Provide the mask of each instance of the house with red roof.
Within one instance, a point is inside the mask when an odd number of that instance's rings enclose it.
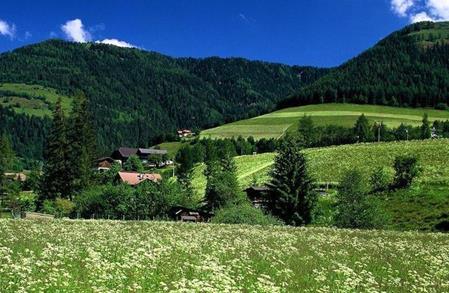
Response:
[[[148,180],[150,181],[157,182],[161,181],[162,179],[161,175],[156,173],[144,173],[134,172],[120,171],[122,172],[118,172],[118,179],[122,182],[132,186],[136,186],[141,183]]]

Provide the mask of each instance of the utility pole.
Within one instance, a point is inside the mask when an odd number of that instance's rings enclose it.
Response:
[[[376,120],[375,124],[377,127],[377,141],[380,142],[381,127],[383,122],[377,122]]]
[[[380,142],[380,134],[382,123],[382,121],[379,125],[378,123],[378,142]]]

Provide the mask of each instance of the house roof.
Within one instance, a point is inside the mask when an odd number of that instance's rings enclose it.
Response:
[[[120,147],[118,150],[118,151],[122,157],[129,157],[129,156],[137,154],[138,150],[137,148]]]
[[[114,159],[110,157],[102,157],[98,159],[95,161],[97,162],[107,161],[113,163],[114,161]]]
[[[160,174],[152,173],[148,173],[128,172],[119,172],[118,174],[122,182],[126,183],[133,186],[137,185],[144,181],[149,180],[155,182],[162,180],[162,178]]]
[[[147,155],[163,155],[167,154],[167,150],[162,149],[148,148],[139,148],[138,151],[140,154]]]

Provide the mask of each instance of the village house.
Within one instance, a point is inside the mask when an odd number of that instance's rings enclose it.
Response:
[[[176,221],[189,222],[206,222],[213,216],[211,213],[199,210],[196,210],[184,207],[178,206],[176,206],[171,208],[168,214],[169,214],[170,218]]]
[[[181,129],[177,131],[178,136],[181,138],[190,137],[194,135],[194,134],[191,130],[187,129]]]
[[[120,181],[127,184],[132,186],[136,186],[141,183],[145,181],[150,180],[148,181],[158,182],[162,180],[161,174],[151,173],[127,172],[123,171],[122,172],[118,172],[117,177]]]
[[[19,173],[4,173],[5,178],[9,180],[21,182],[25,182],[27,179],[27,175],[25,173],[21,172]]]
[[[170,160],[166,160],[164,157],[168,154],[167,150],[161,149],[157,149],[153,147],[151,148],[137,148],[121,147],[112,153],[111,158],[118,161],[122,163],[126,162],[130,156],[136,155],[141,159],[143,164],[148,164],[152,167],[160,166],[163,162],[162,166],[173,164]]]
[[[252,186],[244,190],[247,194],[248,199],[252,202],[253,206],[257,208],[266,209],[268,208],[269,201],[268,200],[268,194],[270,190],[268,187],[264,186]]]
[[[110,157],[104,157],[100,158],[96,161],[97,171],[105,171],[109,170],[116,161]]]

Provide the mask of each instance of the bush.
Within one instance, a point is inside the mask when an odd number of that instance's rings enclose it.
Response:
[[[379,192],[386,191],[389,187],[391,185],[392,179],[390,173],[383,167],[377,167],[373,172],[370,177],[370,181],[371,189],[372,192]]]
[[[186,195],[177,181],[165,180],[159,183],[148,181],[141,183],[135,188],[129,186],[124,184],[116,185],[109,184],[105,185],[94,186],[84,191],[75,198],[76,209],[83,218],[90,218],[129,219],[138,220],[147,219],[164,218],[171,207],[178,205],[188,207],[195,208],[193,200]]]
[[[131,171],[140,172],[140,173],[144,171],[144,168],[142,162],[138,156],[136,155],[131,155],[128,159],[123,165],[123,169],[126,171]]]
[[[41,212],[48,214],[54,215],[56,214],[56,210],[54,201],[50,200],[44,200],[42,206]]]
[[[263,211],[252,206],[248,202],[243,204],[235,205],[231,204],[216,211],[215,216],[211,219],[212,223],[231,224],[239,224],[262,225],[279,225],[283,222],[270,215],[264,214]]]
[[[59,198],[57,198],[54,203],[55,211],[55,216],[58,217],[62,218],[63,217],[68,217],[72,214],[75,209],[75,204],[71,201],[67,199]]]
[[[397,156],[394,163],[395,175],[393,186],[395,188],[405,188],[411,186],[412,183],[415,177],[419,174],[420,170],[417,157],[412,155],[407,155],[403,156]]]
[[[38,196],[34,193],[30,192],[21,192],[19,196],[19,203],[22,211],[34,212],[36,209],[36,204]]]

